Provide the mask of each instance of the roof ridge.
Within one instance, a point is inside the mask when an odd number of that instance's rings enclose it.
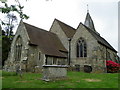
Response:
[[[59,24],[59,25],[65,34],[68,38],[72,38],[74,35],[76,31],[76,29],[65,23],[57,19],[54,20]]]
[[[24,24],[27,31],[28,35],[30,39],[30,43],[28,44],[35,45],[36,45],[40,48],[41,52],[42,52],[46,55],[48,55],[60,57],[68,57],[66,55],[62,54],[61,50],[62,51],[67,52],[67,51],[56,34],[53,33],[39,28],[29,24],[25,23],[22,24]]]
[[[33,27],[38,29],[41,30],[48,32],[50,32],[46,30],[33,25],[29,24],[25,22],[22,23],[25,24],[26,24]]]
[[[101,37],[99,33],[97,31],[93,31],[93,30],[82,23],[80,23],[90,30]]]
[[[39,29],[38,31],[41,30],[45,32],[50,33],[56,35],[55,33],[51,32],[41,28],[35,26],[24,22],[23,23],[33,27]]]
[[[62,21],[61,21],[55,18],[55,20],[57,20],[57,21],[70,27],[75,30],[77,30],[75,28],[67,24]]]
[[[112,46],[112,45],[108,43],[106,39],[105,40],[102,36],[101,37],[99,33],[99,36],[97,32],[96,34],[96,32],[92,30],[88,27],[86,25],[82,24],[85,28],[87,28],[89,32],[91,31],[92,32],[105,41],[103,42],[102,42],[98,40],[97,41],[109,48],[115,51],[116,51]],[[97,39],[97,37],[93,35],[96,39]],[[105,45],[105,43],[106,43],[106,44]],[[108,45],[107,46],[107,44],[108,44]]]

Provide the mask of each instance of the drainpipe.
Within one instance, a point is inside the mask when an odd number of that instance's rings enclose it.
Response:
[[[68,65],[70,65],[71,57],[70,59],[71,55],[71,38],[68,38],[69,43],[69,47],[68,58]]]

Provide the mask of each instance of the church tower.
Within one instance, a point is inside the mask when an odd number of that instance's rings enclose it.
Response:
[[[88,11],[86,17],[84,24],[85,25],[91,29],[91,30],[96,31],[94,25],[93,21]]]
[[[96,31],[94,25],[93,21],[89,13],[88,4],[87,6],[87,13],[86,18],[84,24],[85,25],[89,28],[94,31]]]
[[[87,13],[84,24],[86,26],[96,33],[96,34],[100,35],[95,29],[93,20],[92,19],[89,13],[88,6],[87,4]]]

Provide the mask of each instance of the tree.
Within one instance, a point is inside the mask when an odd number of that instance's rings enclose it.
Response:
[[[9,53],[12,40],[13,36],[14,36],[13,33],[13,29],[15,26],[15,24],[17,20],[17,18],[14,14],[16,11],[19,15],[19,18],[24,19],[28,19],[29,18],[25,13],[24,15],[23,10],[24,6],[21,6],[20,2],[18,1],[20,0],[16,0],[14,1],[18,4],[14,5],[10,5],[10,7],[7,2],[4,2],[0,1],[4,4],[1,6],[0,7],[0,12],[5,15],[6,15],[7,22],[6,20],[6,22],[1,19],[0,18],[1,24],[1,25],[5,27],[3,31],[2,29],[2,54],[3,52],[2,57],[2,66],[4,66],[4,63],[8,56],[8,52]]]
[[[14,1],[18,4],[16,5],[12,5],[8,6],[7,2],[5,2],[1,1],[2,4],[3,2],[4,6],[0,6],[0,12],[4,13],[2,14],[7,14],[11,12],[17,12],[19,15],[21,19],[28,19],[30,17],[28,16],[27,15],[23,13],[23,10],[24,6],[21,6],[20,2],[18,1],[20,0],[16,0]],[[2,24],[5,24],[3,21]],[[27,1],[28,0],[26,0],[26,1]],[[1,19],[1,21],[2,21],[2,20]]]
[[[8,52],[10,51],[11,40],[5,35],[5,31],[3,29],[2,32],[2,66],[4,66],[4,63],[8,56]]]
[[[28,19],[29,18],[25,13],[24,15],[23,10],[24,6],[21,5],[19,1],[20,0],[16,0],[14,1],[18,4],[16,5],[10,5],[10,7],[7,3],[6,1],[5,3],[5,0],[0,1],[3,3],[3,6],[0,6],[0,12],[4,13],[2,14],[7,14],[7,16],[6,16],[8,20],[9,21],[5,22],[4,21],[0,19],[0,20],[2,24],[3,25],[7,26],[5,28],[5,30],[8,37],[13,33],[12,29],[13,31],[14,26],[13,22],[17,20],[17,17],[12,13],[17,12],[18,13],[20,18],[23,19]]]
[[[13,36],[13,29],[15,26],[17,21],[17,17],[12,13],[8,13],[6,17],[6,21],[7,19],[5,27],[6,34],[10,39],[10,36]]]

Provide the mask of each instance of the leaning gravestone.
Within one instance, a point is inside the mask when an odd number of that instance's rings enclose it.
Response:
[[[67,67],[69,66],[65,65],[43,65],[43,75],[42,80],[47,81],[49,81],[59,79],[66,78],[67,74]]]
[[[21,79],[22,77],[22,71],[20,65],[16,65],[16,75],[20,75]]]

